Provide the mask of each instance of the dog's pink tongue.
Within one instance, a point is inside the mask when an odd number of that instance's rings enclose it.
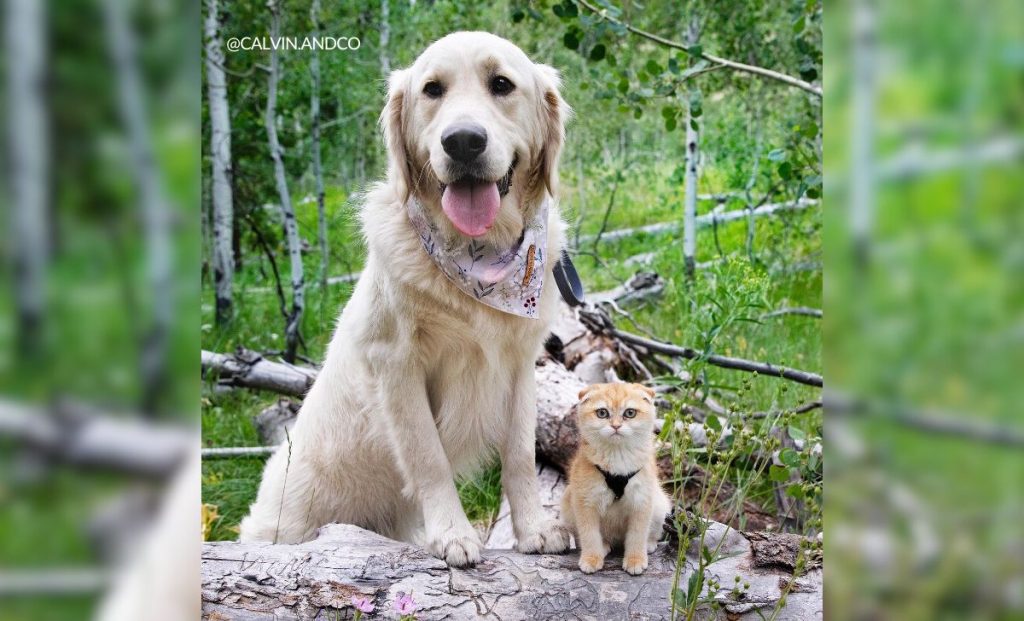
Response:
[[[441,201],[443,211],[456,228],[465,235],[476,237],[485,234],[494,223],[500,206],[500,199],[497,183],[460,184],[449,184],[444,190]]]

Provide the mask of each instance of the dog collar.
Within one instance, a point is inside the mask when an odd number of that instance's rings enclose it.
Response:
[[[615,501],[622,498],[626,486],[633,476],[637,474],[639,470],[626,474],[611,474],[595,464],[595,466],[603,476],[607,485],[611,490],[615,496]]]
[[[534,216],[525,226],[520,238],[511,248],[501,249],[479,240],[459,238],[449,242],[444,241],[436,224],[431,223],[418,201],[410,199],[407,208],[409,219],[420,238],[424,249],[436,265],[459,290],[484,304],[500,311],[527,318],[537,318],[539,300],[544,280],[547,249],[547,223],[549,203],[546,199],[536,211]]]

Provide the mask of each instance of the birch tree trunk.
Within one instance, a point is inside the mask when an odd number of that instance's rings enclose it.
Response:
[[[294,362],[300,338],[300,327],[304,306],[304,281],[300,242],[297,227],[295,212],[291,202],[282,155],[282,149],[278,139],[276,127],[276,103],[279,74],[279,58],[277,50],[272,48],[270,54],[270,68],[268,82],[268,93],[265,120],[270,150],[274,165],[276,183],[283,217],[285,233],[291,266],[292,308],[286,319],[286,334],[285,359],[289,362]],[[270,37],[274,39],[280,36],[280,6],[278,0],[271,0],[268,4],[271,14],[271,28]]]
[[[318,51],[314,45],[311,53],[310,66],[312,77],[311,102],[311,125],[313,166],[318,218],[318,238],[321,256],[320,277],[321,290],[325,290],[327,285],[327,277],[329,262],[329,254],[327,242],[327,227],[325,211],[325,196],[322,171],[320,136],[321,132],[320,103],[320,86],[321,80],[319,56]],[[311,19],[313,26],[313,37],[317,38],[320,34],[319,22],[320,16],[320,0],[313,0],[311,8]]]
[[[696,264],[695,260],[696,244],[696,215],[699,148],[699,133],[695,127],[696,119],[693,115],[692,96],[687,103],[686,128],[686,143],[684,189],[684,256],[685,272],[688,279],[693,279],[695,272]],[[687,34],[687,44],[691,46],[696,45],[698,41],[696,24],[692,19]]]
[[[14,294],[16,310],[18,348],[21,355],[30,356],[39,353],[41,327],[45,304],[45,273],[49,244],[47,223],[49,142],[46,119],[47,109],[43,91],[47,59],[46,50],[45,4],[34,0],[8,0],[5,4],[8,132],[7,147],[8,180],[11,196],[9,240],[14,266]]]
[[[867,258],[874,213],[874,194],[875,166],[873,162],[875,114],[875,22],[873,0],[858,0],[853,7],[853,63],[854,81],[851,132],[850,221],[856,255],[861,262]]]
[[[132,171],[138,190],[147,256],[148,286],[153,299],[151,323],[142,339],[140,355],[140,369],[143,390],[142,405],[144,412],[151,412],[155,405],[156,398],[163,386],[166,373],[167,341],[173,317],[172,273],[169,205],[164,195],[152,140],[149,130],[143,97],[144,88],[140,78],[128,5],[125,0],[104,0],[103,4],[107,31],[116,72],[119,104],[127,132],[131,156]]]
[[[211,132],[212,188],[213,217],[212,222],[212,264],[215,293],[216,322],[222,324],[231,319],[234,266],[233,233],[233,203],[231,173],[231,136],[230,119],[225,72],[223,68],[225,60],[220,32],[219,0],[207,0],[207,13],[205,21],[207,93]]]
[[[388,54],[388,47],[390,39],[390,35],[389,0],[381,0],[380,44],[380,63],[382,75],[386,79],[390,73],[390,60]]]

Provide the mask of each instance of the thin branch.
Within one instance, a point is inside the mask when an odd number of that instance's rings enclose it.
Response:
[[[769,318],[787,315],[795,315],[808,316],[818,318],[823,318],[823,310],[807,307],[787,307],[785,308],[781,308],[762,315],[761,319]]]
[[[703,52],[699,57],[711,62],[736,70],[776,80],[806,91],[820,98],[822,97],[822,88],[794,77],[775,71],[726,59]],[[586,0],[575,0],[582,6],[606,20],[619,25],[637,35],[665,46],[681,50],[689,53],[689,48],[684,44],[666,39],[652,33],[646,32],[609,15],[606,10],[595,7]]]
[[[821,375],[810,372],[772,364],[713,354],[705,356],[700,352],[688,347],[682,347],[649,339],[613,328],[611,333],[627,343],[645,348],[652,352],[694,360],[703,359],[708,363],[718,367],[757,373],[763,375],[781,378],[807,385],[823,387],[823,379]]]

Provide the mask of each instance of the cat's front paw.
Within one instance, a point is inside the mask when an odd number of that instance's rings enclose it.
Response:
[[[570,541],[570,531],[566,526],[555,520],[546,520],[541,522],[522,537],[518,539],[515,548],[519,553],[534,554],[540,553],[545,554],[562,553],[568,550]]]
[[[625,556],[623,560],[623,569],[628,573],[634,575],[638,575],[644,572],[648,566],[648,557],[645,551],[642,553],[630,553]]]
[[[589,553],[585,553],[580,555],[579,563],[579,567],[582,572],[586,574],[591,574],[603,568],[604,558],[596,554]]]
[[[474,565],[480,561],[482,546],[478,536],[471,528],[465,529],[452,528],[430,539],[427,547],[433,555],[443,560],[451,567],[466,567]]]

